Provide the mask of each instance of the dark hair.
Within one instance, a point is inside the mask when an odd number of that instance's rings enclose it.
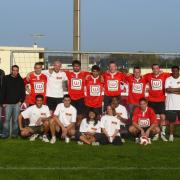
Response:
[[[77,65],[81,66],[81,62],[79,60],[75,60],[72,62],[72,66]]]
[[[67,93],[65,96],[64,94],[63,100],[66,98],[70,98],[71,100],[71,98]]]
[[[36,62],[34,65],[34,67],[38,65],[41,66],[43,66],[43,62]]]
[[[148,100],[145,98],[140,98],[139,101],[139,103],[143,101],[147,103],[148,103]]]
[[[110,64],[115,64],[117,67],[117,63],[116,65],[115,61],[109,61],[108,67]]]
[[[180,70],[179,66],[173,66],[172,65],[171,70],[176,69],[178,69],[178,72]]]
[[[35,100],[39,99],[40,97],[43,101],[44,100],[44,96],[40,94],[39,94],[35,96]]]
[[[153,66],[157,66],[160,67],[160,65],[156,63],[155,63],[153,64],[152,64],[151,68],[153,68]]]
[[[99,72],[100,71],[100,67],[97,65],[93,65],[91,69],[91,71],[94,71],[95,70]]]
[[[136,66],[133,68],[134,70],[137,69],[141,70],[141,67],[137,66]]]
[[[15,68],[19,69],[19,66],[17,65],[13,65],[11,69],[13,70],[13,68]]]
[[[97,113],[92,109],[90,109],[87,114],[87,116],[86,120],[89,125],[90,120],[89,115],[90,112],[93,112],[95,115],[94,122],[95,120],[94,124],[95,126],[98,122],[97,117]]]
[[[115,108],[110,105],[109,104],[106,108],[106,115],[107,113],[107,107],[110,106],[111,107],[113,112],[113,116],[116,116],[116,112]]]

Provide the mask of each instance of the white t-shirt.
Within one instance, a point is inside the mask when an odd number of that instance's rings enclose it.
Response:
[[[120,114],[121,117],[125,119],[128,119],[128,115],[127,111],[125,107],[119,104],[119,106],[115,108],[116,113]],[[125,125],[125,123],[121,122],[120,121],[120,125]]]
[[[180,95],[171,93],[167,93],[165,104],[166,104],[166,110],[180,110]],[[174,79],[171,75],[170,77],[166,79],[165,84],[165,89],[170,88],[180,88],[180,77],[176,79]]]
[[[58,116],[59,120],[64,126],[65,127],[69,126],[71,123],[75,123],[76,122],[77,112],[76,108],[71,105],[69,106],[71,107],[66,108],[64,105],[64,103],[59,103],[61,104],[58,104],[54,113],[55,116]]]
[[[50,112],[48,106],[44,105],[43,104],[41,108],[39,108],[35,105],[29,107],[21,113],[24,119],[29,119],[30,123],[29,126],[36,126],[36,123],[39,118],[46,118],[50,117]]]
[[[89,123],[87,123],[87,119],[86,118],[82,120],[79,131],[83,133],[83,132],[86,133],[84,132],[97,133],[101,133],[100,121],[98,121],[96,125],[94,125],[94,121],[89,121]]]
[[[57,74],[54,70],[51,75],[51,73],[49,73],[49,70],[44,70],[43,73],[44,74],[47,76],[47,87],[46,96],[49,97],[58,98],[62,98],[64,96],[63,87],[63,81],[67,81],[67,77],[65,72],[59,71]]]
[[[120,120],[118,119],[114,116],[104,115],[103,117],[102,115],[101,122],[101,128],[104,128],[107,132],[109,136],[110,136],[114,135],[115,131],[116,130],[120,130]],[[118,133],[117,136],[120,136],[120,133]]]

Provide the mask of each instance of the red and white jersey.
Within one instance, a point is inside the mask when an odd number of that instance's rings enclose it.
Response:
[[[87,76],[85,83],[86,91],[85,101],[85,105],[90,106],[88,107],[98,108],[102,107],[102,102],[103,98],[102,95],[103,87],[103,83],[100,76],[99,76],[96,78],[95,79],[92,75],[88,75],[90,76]]]
[[[107,96],[119,96],[121,92],[120,86],[121,82],[124,82],[125,75],[121,72],[117,72],[114,74],[111,73],[107,71],[108,72],[103,73],[104,83],[105,92],[103,93]]]
[[[127,76],[126,75],[125,80],[128,84],[129,89],[128,102],[128,103],[133,104],[139,104],[139,99],[140,99],[144,97],[145,97],[145,91],[146,83],[144,78],[142,77],[141,77],[138,79],[136,79],[132,74],[131,76]]]
[[[74,72],[66,71],[66,75],[68,79],[68,92],[72,100],[77,100],[83,98],[84,98],[84,94],[85,80],[86,76],[90,73],[82,71],[80,72],[76,72],[78,73]]]
[[[156,116],[156,115],[153,109],[149,107],[148,106],[145,112],[143,112],[138,106],[134,111],[132,121],[137,124],[142,128],[146,128],[151,126],[152,125],[157,125],[158,123]]]
[[[149,73],[145,75],[144,76],[146,83],[148,83],[149,87],[149,95],[148,100],[154,102],[164,102],[165,100],[165,81],[170,75],[170,73],[162,73],[158,75],[154,75],[153,73]]]
[[[30,92],[28,100],[29,105],[30,104],[35,104],[35,99],[36,95],[40,94],[44,96],[44,100],[45,100],[44,102],[46,102],[46,92],[47,81],[47,77],[43,74],[37,75],[35,73],[31,73],[33,74],[30,74],[29,80],[30,88]]]

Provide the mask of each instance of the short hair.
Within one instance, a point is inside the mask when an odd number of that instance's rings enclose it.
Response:
[[[115,64],[117,67],[117,63],[116,65],[115,61],[109,61],[108,67],[109,66],[111,65],[109,64]]]
[[[145,98],[141,98],[139,99],[139,103],[141,103],[143,101],[147,103],[148,103],[148,100]]]
[[[38,65],[41,66],[43,66],[43,62],[36,62],[34,65],[34,67]]]
[[[175,65],[171,67],[171,70],[176,69],[178,69],[178,72],[180,70],[179,66],[175,66]]]
[[[157,66],[160,67],[160,65],[156,63],[155,63],[153,64],[152,64],[151,68],[153,68],[153,66]]]
[[[40,94],[39,94],[35,96],[35,100],[39,99],[39,98],[43,100],[44,100],[44,96]]]
[[[72,62],[72,66],[77,65],[81,66],[81,62],[79,60],[75,60]]]
[[[134,70],[137,69],[141,70],[141,67],[137,66],[136,66],[133,68]]]
[[[13,65],[11,69],[13,70],[13,68],[15,68],[19,69],[19,66],[17,65]]]
[[[71,98],[67,93],[65,96],[64,94],[63,100],[66,98],[70,98],[71,100]]]
[[[99,72],[100,71],[100,67],[98,65],[94,65],[93,67],[92,65],[91,71],[94,71],[95,70]]]

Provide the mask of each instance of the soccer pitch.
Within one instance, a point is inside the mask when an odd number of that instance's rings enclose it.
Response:
[[[14,139],[0,140],[0,179],[24,180],[35,179],[40,180],[53,179],[132,179],[165,179],[180,179],[180,140],[177,136],[174,143],[158,141],[159,142],[153,142],[153,144],[145,147],[145,146],[138,145],[129,140],[123,146],[114,146],[110,145],[95,147],[84,145],[80,146],[73,142],[66,144],[64,142],[60,141],[53,145],[44,143],[39,140],[32,142],[25,139]],[[175,134],[180,135],[180,127],[178,127]]]

